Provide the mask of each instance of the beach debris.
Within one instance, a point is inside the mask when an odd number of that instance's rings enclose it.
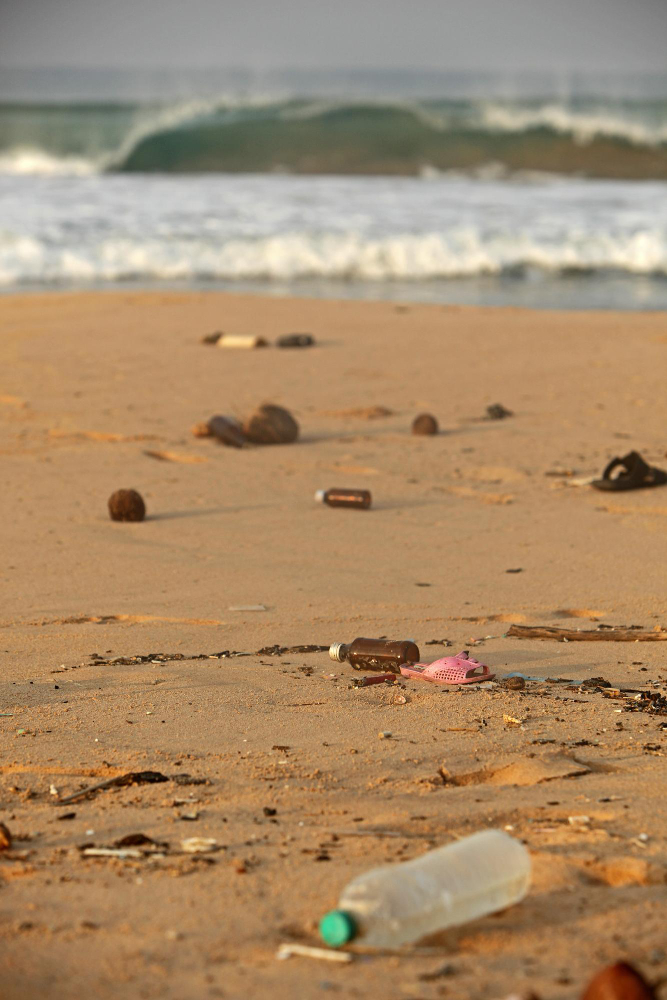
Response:
[[[278,645],[268,646],[264,647],[257,651],[256,655],[273,656],[281,656],[285,654],[300,653],[326,652],[331,648],[327,645],[321,645],[307,644],[288,647]]]
[[[375,671],[383,673],[391,672],[397,675],[402,664],[418,662],[420,656],[419,647],[411,640],[397,640],[357,638],[351,643],[334,642],[329,648],[329,657],[336,662],[348,662],[354,669]]]
[[[200,338],[200,343],[206,345],[213,345],[217,344],[220,339],[224,335],[221,331],[217,331],[205,335]]]
[[[71,795],[58,801],[57,805],[66,805],[88,797],[100,791],[115,787],[123,787],[131,785],[166,782],[170,779],[160,772],[152,771],[143,771],[139,772],[129,772],[109,779],[94,785],[86,787]]]
[[[587,815],[572,815],[568,817],[568,823],[572,826],[589,826],[591,822],[591,818]]]
[[[342,963],[350,963],[353,959],[353,955],[348,952],[334,951],[327,949],[295,943],[286,943],[280,945],[276,953],[277,960],[285,960],[294,956],[307,957],[320,960]]]
[[[316,491],[315,496],[316,501],[332,507],[343,507],[355,509],[369,509],[373,500],[370,492],[366,490],[343,488],[329,488],[329,489]]]
[[[297,440],[299,433],[299,425],[290,412],[285,408],[272,404],[263,404],[243,423],[243,432],[248,440],[255,444],[280,444],[291,443]]]
[[[453,656],[440,658],[429,664],[415,662],[409,665],[405,663],[400,665],[400,672],[403,677],[422,680],[438,684],[467,684],[492,680],[495,676],[487,666],[470,657],[467,649]]]
[[[519,718],[512,716],[508,714],[503,714],[503,723],[507,726],[520,726],[524,724],[526,720],[525,718]]]
[[[424,645],[441,645],[447,647],[453,646],[453,642],[445,638],[441,639],[432,639],[425,642],[424,641]]]
[[[210,435],[214,437],[221,443],[231,447],[242,448],[246,442],[246,438],[239,422],[234,417],[219,415],[215,415],[208,420],[207,425]]]
[[[146,857],[146,852],[133,848],[107,848],[99,847],[85,847],[81,848],[80,852],[83,857],[103,857],[116,858],[120,860],[135,859],[140,859]]]
[[[630,963],[620,962],[603,969],[594,976],[582,995],[581,1000],[655,1000],[656,994],[639,972]]]
[[[268,818],[276,816],[277,812],[277,809],[273,807],[264,806],[262,810],[264,816]],[[290,748],[280,747],[283,751]]]
[[[10,849],[12,845],[12,836],[8,828],[4,823],[0,822],[0,851],[2,851]]]
[[[197,811],[191,811],[189,812],[183,812],[179,814],[179,819],[183,821],[197,821],[200,817],[200,813]]]
[[[649,466],[638,452],[632,451],[622,458],[616,457],[609,462],[603,471],[602,478],[594,480],[591,485],[599,490],[608,491],[624,491],[667,484],[667,472],[653,467]],[[620,470],[616,476],[611,475],[618,470]]]
[[[500,679],[501,686],[509,690],[524,690],[526,686],[526,679],[522,676],[513,675]]]
[[[67,821],[76,818],[77,813],[75,811],[71,811],[57,816],[56,819],[58,821]]]
[[[621,626],[599,625],[595,630],[583,630],[546,626],[525,626],[512,624],[505,635],[518,638],[551,639],[558,641],[626,641],[630,642],[643,641],[656,641],[667,640],[667,629],[657,626],[652,630],[643,630],[641,626]]]
[[[211,429],[210,429],[208,421],[201,421],[194,424],[191,428],[191,432],[194,437],[201,438],[213,436]]]
[[[492,404],[486,407],[486,419],[497,420],[504,419],[514,415],[513,412],[500,403]]]
[[[519,567],[520,568],[509,568],[504,571],[508,574],[518,574],[523,572],[523,569]]]
[[[390,739],[392,738],[393,734],[392,732],[387,730],[383,730],[378,733],[378,738],[383,740]]]
[[[319,924],[320,936],[330,947],[339,948],[357,938],[368,948],[396,948],[421,938],[499,911],[519,902],[528,892],[531,874],[531,855],[522,843],[502,830],[485,830],[426,853],[410,861],[377,868],[358,876],[343,890],[336,908],[324,915]]]
[[[109,514],[112,520],[124,522],[139,522],[144,520],[146,512],[145,502],[139,493],[133,489],[121,489],[116,491],[109,497],[108,504]]]
[[[352,687],[359,688],[375,684],[386,683],[394,684],[397,679],[397,675],[393,673],[383,673],[359,678],[351,678]]]
[[[216,838],[193,837],[181,840],[181,849],[184,853],[191,854],[204,854],[213,853],[221,849],[217,843]]]
[[[275,345],[280,348],[303,348],[315,345],[315,339],[311,334],[303,333],[295,333],[279,336]]]
[[[421,413],[413,421],[411,430],[413,435],[437,435],[439,430],[438,421],[434,416],[428,413]]]
[[[254,349],[268,347],[268,342],[265,338],[255,335],[228,334],[224,333],[215,342],[218,347],[236,349]]]

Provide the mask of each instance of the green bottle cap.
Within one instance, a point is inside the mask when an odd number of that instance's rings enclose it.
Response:
[[[355,920],[349,913],[341,910],[332,910],[323,917],[319,924],[319,933],[325,943],[332,947],[340,947],[354,938],[357,932]]]

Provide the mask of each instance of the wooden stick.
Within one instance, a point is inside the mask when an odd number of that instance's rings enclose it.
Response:
[[[628,642],[643,641],[656,641],[667,640],[667,630],[663,629],[652,631],[647,631],[622,627],[615,627],[591,630],[580,630],[546,626],[529,626],[511,625],[506,634],[513,637],[539,639],[552,639],[558,641],[624,641]]]

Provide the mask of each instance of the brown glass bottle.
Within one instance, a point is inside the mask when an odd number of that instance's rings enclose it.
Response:
[[[333,643],[329,650],[330,658],[338,662],[347,661],[354,669],[384,672],[400,673],[401,664],[418,662],[420,658],[420,652],[416,644],[411,640],[395,640],[360,638],[356,638],[351,644]]]
[[[347,507],[359,509],[368,509],[371,505],[372,500],[370,491],[364,490],[359,490],[344,488],[331,488],[327,490],[318,490],[315,495],[316,500],[333,507]]]

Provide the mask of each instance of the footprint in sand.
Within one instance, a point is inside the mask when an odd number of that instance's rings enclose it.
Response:
[[[451,774],[445,766],[439,770],[445,784],[461,787],[480,784],[530,786],[560,778],[576,777],[589,773],[591,769],[589,765],[580,762],[558,751],[541,756],[523,758],[508,762],[506,758],[502,763],[468,773]]]

